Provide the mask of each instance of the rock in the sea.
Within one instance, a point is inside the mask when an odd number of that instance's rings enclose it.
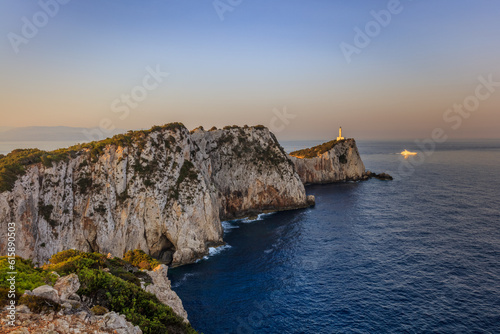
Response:
[[[380,180],[393,180],[393,177],[390,175],[386,173],[382,173],[378,174],[367,170],[363,175],[363,179],[366,180],[372,178],[376,178]]]
[[[384,180],[393,180],[393,177],[386,173],[381,173],[375,176],[377,179]]]

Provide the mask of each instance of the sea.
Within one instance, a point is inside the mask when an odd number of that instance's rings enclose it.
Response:
[[[223,222],[225,246],[210,249],[210,254],[196,263],[168,270],[173,289],[179,295],[195,329],[206,334],[237,333],[500,333],[500,140],[449,141],[439,144],[428,143],[422,148],[411,141],[359,141],[357,145],[366,168],[376,173],[385,172],[395,177],[393,181],[370,180],[366,181],[307,186],[306,193],[316,196],[316,207],[261,215],[255,220],[246,219]],[[75,144],[62,142],[7,143],[0,143],[0,153],[6,153],[15,148],[37,147],[50,150]],[[286,151],[315,146],[323,141],[281,142]],[[406,149],[420,153],[406,160],[398,153]]]
[[[196,263],[171,269],[169,273],[173,288],[181,298],[194,328],[206,334],[241,333],[500,333],[500,140],[474,140],[470,141],[450,141],[419,148],[413,141],[357,141],[358,147],[366,168],[377,173],[386,172],[394,176],[394,181],[370,180],[366,181],[307,186],[306,193],[316,196],[316,207],[262,215],[252,221],[247,219],[223,222],[225,246],[210,250],[210,254]],[[320,142],[282,142],[287,151],[308,147]],[[405,149],[420,153],[405,160],[399,153]]]

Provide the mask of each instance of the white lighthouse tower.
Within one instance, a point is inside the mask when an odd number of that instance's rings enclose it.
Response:
[[[342,127],[340,127],[339,130],[339,136],[337,137],[337,141],[343,140],[346,138],[342,137]]]

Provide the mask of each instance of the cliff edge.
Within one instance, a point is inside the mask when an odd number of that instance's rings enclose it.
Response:
[[[365,167],[360,156],[354,139],[343,139],[330,141],[314,147],[289,153],[291,159],[300,178],[304,184],[316,184],[365,179]]]
[[[128,250],[139,249],[169,265],[178,265],[192,262],[206,254],[209,247],[223,244],[221,220],[263,212],[307,207],[307,200],[304,187],[291,162],[271,132],[263,126],[247,127],[227,127],[221,130],[205,131],[201,128],[190,132],[180,123],[173,123],[156,127],[146,131],[134,131],[108,139],[50,152],[35,150],[16,150],[5,156],[0,156],[0,253],[6,254],[8,224],[15,223],[17,254],[43,264],[55,253],[71,248],[86,251],[122,255]]]

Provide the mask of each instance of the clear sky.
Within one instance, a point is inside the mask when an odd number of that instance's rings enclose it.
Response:
[[[500,82],[500,2],[489,0],[403,0],[399,1],[358,0],[216,0],[182,0],[74,0],[55,6],[56,0],[1,0],[0,5],[0,127],[35,126],[57,126],[92,127],[102,125],[128,129],[148,128],[155,125],[181,120],[188,128],[230,125],[261,124],[273,127],[280,139],[311,139],[336,137],[338,126],[343,126],[346,136],[358,138],[425,138],[438,126],[452,138],[499,138],[500,118],[500,86],[480,87],[478,76]],[[447,110],[467,99],[474,111],[461,114]],[[169,75],[161,74],[157,83],[148,73],[157,69]],[[291,116],[279,118],[285,108]],[[372,10],[378,13],[380,23],[376,23]],[[481,100],[473,98],[479,88]]]

